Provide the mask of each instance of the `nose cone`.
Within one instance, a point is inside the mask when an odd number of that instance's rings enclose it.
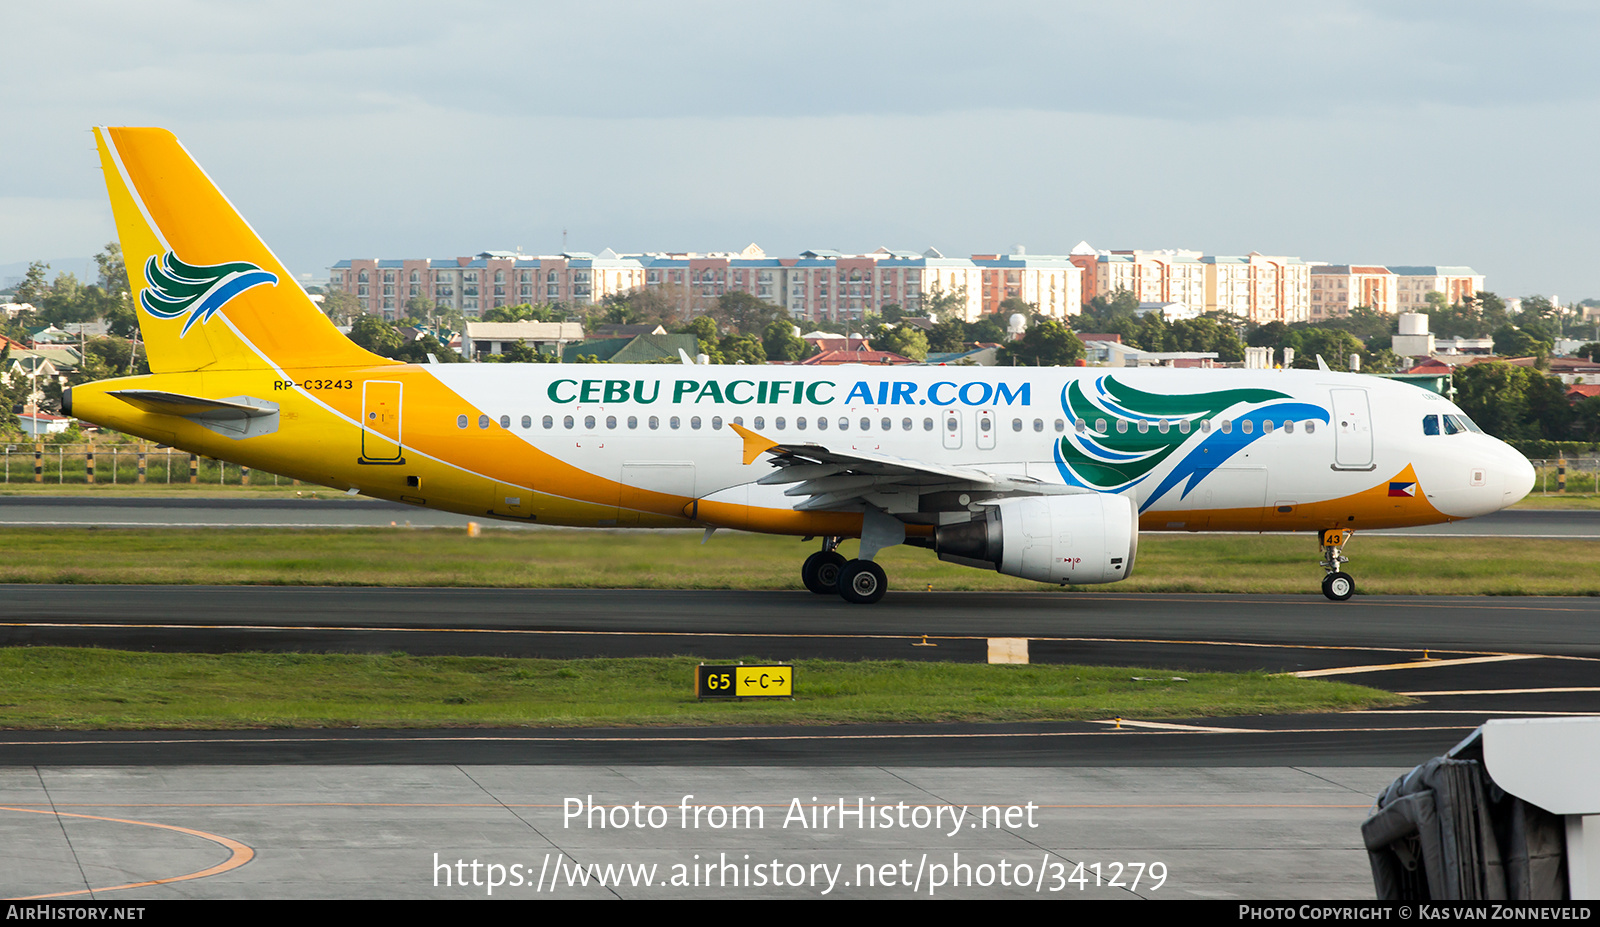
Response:
[[[1504,479],[1504,492],[1502,507],[1509,507],[1524,498],[1533,488],[1536,478],[1535,470],[1527,458],[1508,445],[1502,444],[1502,451]]]

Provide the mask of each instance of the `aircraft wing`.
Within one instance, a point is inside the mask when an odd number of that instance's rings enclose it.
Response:
[[[769,454],[776,469],[756,481],[762,485],[791,484],[784,495],[809,497],[795,505],[796,511],[830,509],[862,501],[875,494],[934,491],[979,491],[987,496],[1063,494],[1083,491],[1015,474],[997,474],[969,466],[951,466],[857,450],[842,450],[815,443],[775,442],[738,425],[730,426],[745,439],[745,463],[749,463],[762,453]]]

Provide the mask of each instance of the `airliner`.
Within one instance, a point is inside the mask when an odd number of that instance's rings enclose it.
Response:
[[[1321,370],[723,366],[700,365],[409,364],[368,353],[338,331],[171,133],[159,128],[96,128],[95,135],[152,374],[78,385],[66,394],[68,415],[195,453],[369,496],[480,517],[562,526],[733,529],[821,540],[799,570],[807,590],[861,604],[877,602],[889,586],[876,555],[901,543],[928,549],[943,560],[1055,585],[1110,584],[1133,573],[1141,531],[1308,532],[1319,539],[1326,597],[1345,601],[1356,591],[1343,550],[1354,531],[1442,523],[1493,512],[1520,500],[1534,484],[1531,464],[1436,393],[1382,378]],[[845,539],[860,539],[854,559],[839,552]]]

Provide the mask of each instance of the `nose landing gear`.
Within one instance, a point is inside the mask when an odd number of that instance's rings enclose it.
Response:
[[[1342,547],[1346,544],[1353,533],[1350,529],[1343,528],[1325,529],[1321,535],[1322,565],[1327,574],[1322,581],[1322,592],[1329,599],[1335,601],[1345,601],[1352,597],[1355,591],[1355,581],[1351,575],[1341,570],[1340,566],[1349,560],[1342,553]]]

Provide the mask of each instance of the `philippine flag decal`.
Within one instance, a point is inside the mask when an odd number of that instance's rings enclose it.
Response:
[[[1415,497],[1417,484],[1414,482],[1389,482],[1388,497]]]

